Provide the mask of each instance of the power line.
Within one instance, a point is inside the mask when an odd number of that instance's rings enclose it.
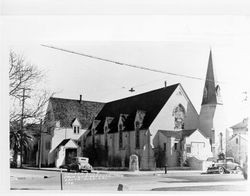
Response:
[[[91,55],[86,54],[73,51],[65,49],[52,46],[41,44],[41,46],[58,50],[74,54],[87,57],[90,58],[102,61],[113,63],[121,66],[125,66],[140,69],[155,72],[165,74],[176,76],[183,77],[191,79],[202,80],[202,81],[206,80],[209,81],[213,81],[211,80],[187,75],[179,74],[174,73],[161,70],[149,68],[147,67],[130,64],[126,63],[120,62],[117,61],[104,58]]]

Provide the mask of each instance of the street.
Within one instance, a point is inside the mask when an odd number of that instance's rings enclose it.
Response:
[[[162,171],[153,172],[149,171],[136,173],[130,172],[93,171],[92,173],[86,173],[62,172],[62,186],[63,190],[74,190],[104,192],[117,191],[118,185],[121,184],[124,191],[247,191],[247,181],[243,178],[242,174],[202,174],[198,171],[170,171],[166,174]],[[61,190],[60,171],[31,170],[25,169],[10,169],[10,178],[11,190]]]

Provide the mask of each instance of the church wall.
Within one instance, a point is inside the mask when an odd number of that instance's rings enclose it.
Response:
[[[119,149],[119,136],[118,132],[114,133],[108,133],[108,155],[111,160],[114,159],[119,159],[121,162],[120,166],[125,166],[125,157],[129,158],[131,154],[135,154],[138,156],[139,160],[139,165],[140,169],[148,169],[149,165],[152,167],[150,168],[154,167],[154,155],[151,146],[147,146],[148,137],[146,134],[147,130],[140,130],[140,148],[136,148],[135,145],[135,131],[124,131],[123,134],[123,148]],[[95,137],[95,142],[99,141],[102,146],[104,147],[105,143],[104,136],[104,134],[97,134]],[[86,146],[91,146],[92,144],[92,136],[88,136],[86,140]]]
[[[73,130],[73,128],[70,128],[56,127],[52,136],[53,137],[47,137],[47,142],[51,142],[51,148],[48,153],[47,155],[48,157],[48,164],[52,164],[55,163],[55,156],[54,151],[57,146],[65,139],[69,139],[78,140],[83,134],[86,130],[82,129],[79,130],[79,134],[75,134]],[[46,144],[44,142],[44,148]]]
[[[204,137],[198,130],[196,131],[188,137],[186,137],[185,142],[185,146],[189,145],[190,147],[191,145],[191,152],[189,153],[186,152],[186,155],[188,157],[194,157],[200,160],[205,160],[209,157],[212,157],[211,147],[209,139]],[[198,144],[200,145],[195,145]],[[186,151],[186,149],[184,150]]]
[[[169,99],[155,119],[151,125],[150,128],[152,134],[151,143],[152,145],[155,136],[158,130],[174,130],[175,124],[173,113],[174,108],[180,104],[185,108],[186,116],[185,114],[184,123],[184,129],[194,129],[198,128],[199,124],[199,118],[197,113],[195,109],[187,98],[184,91],[182,89],[179,84],[179,86],[178,87]]]
[[[155,142],[157,141],[157,146],[155,145],[155,147],[159,147],[163,150],[165,155],[165,161],[169,167],[174,167],[179,166],[178,164],[178,160],[180,153],[179,155],[180,145],[180,141],[176,139],[173,137],[167,137],[160,132],[159,131],[155,137],[156,138],[157,138]],[[166,150],[164,151],[164,143],[166,144]],[[177,144],[177,149],[174,148],[175,144],[176,142]]]

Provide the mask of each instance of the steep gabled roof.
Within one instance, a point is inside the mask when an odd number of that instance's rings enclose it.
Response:
[[[197,129],[191,129],[189,130],[182,130],[180,131],[182,136],[182,138],[187,137],[188,137],[193,134],[196,130],[199,130]]]
[[[69,139],[65,139],[63,140],[59,143],[55,149],[59,148],[60,146],[64,146],[71,140]]]
[[[151,91],[130,97],[110,102],[105,104],[105,105],[97,116],[96,119],[101,121],[96,129],[97,133],[103,133],[103,129],[106,117],[112,117],[114,118],[110,125],[110,133],[117,131],[117,128],[120,114],[127,114],[129,115],[125,122],[125,130],[128,131],[134,130],[134,121],[137,110],[142,110],[146,112],[143,123],[141,129],[147,129],[168,100],[179,84],[175,84],[170,86]]]
[[[85,129],[89,127],[92,121],[96,115],[97,115],[104,105],[104,103],[88,101],[82,101],[70,99],[66,99],[50,97],[50,102],[52,106],[52,110],[54,115],[55,121],[60,121],[60,126],[63,127],[71,127],[73,121],[77,118],[80,123],[82,128]]]
[[[248,136],[247,135],[239,134],[236,134],[232,135],[232,137],[228,140],[230,141],[237,137],[240,137],[246,141],[248,141]]]
[[[177,139],[181,139],[182,138],[181,133],[180,131],[175,131],[171,130],[173,131],[167,130],[159,130],[160,134],[161,133],[166,137],[173,137]]]
[[[55,149],[60,148],[58,147],[64,146],[71,140],[78,146],[76,143],[76,140],[71,139],[69,138],[70,139],[65,139],[60,142]]]
[[[248,118],[245,118],[242,122],[238,123],[231,127],[233,129],[243,129],[248,127]]]
[[[164,135],[164,136],[169,137],[173,137],[177,139],[182,139],[186,137],[188,137],[194,133],[195,131],[199,131],[205,138],[206,136],[200,131],[198,130],[200,129],[196,129],[184,130],[186,129],[177,131],[171,130],[173,131],[167,130],[160,130],[158,131]]]
[[[215,68],[213,65],[212,55],[212,51],[210,50],[208,65],[207,70],[205,84],[203,94],[202,105],[211,104],[222,104],[222,100],[220,92],[220,87],[218,83],[216,73]]]

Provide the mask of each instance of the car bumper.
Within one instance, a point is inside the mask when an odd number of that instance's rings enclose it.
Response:
[[[209,169],[208,168],[207,173],[218,173],[219,172],[218,168],[214,168],[213,169]]]

